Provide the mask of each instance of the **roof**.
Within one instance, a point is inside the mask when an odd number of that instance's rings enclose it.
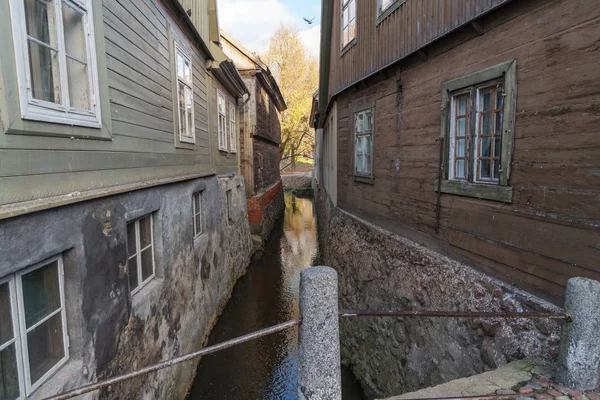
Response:
[[[245,94],[250,94],[240,74],[232,60],[226,55],[218,44],[214,43],[210,43],[210,50],[215,60],[209,64],[209,68],[215,76],[228,90],[231,94],[242,97]]]
[[[254,68],[250,69],[246,68],[237,68],[241,71],[246,72],[253,72],[257,78],[274,101],[275,105],[281,113],[286,110],[287,106],[278,85],[267,64],[263,62],[257,54],[249,50],[242,45],[225,32],[221,30],[221,38],[237,51],[248,59],[254,64]]]

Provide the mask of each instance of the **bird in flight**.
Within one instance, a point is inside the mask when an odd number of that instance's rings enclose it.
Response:
[[[314,19],[314,17],[311,19],[310,20],[304,17],[303,16],[304,21],[306,21],[309,25],[313,23]]]

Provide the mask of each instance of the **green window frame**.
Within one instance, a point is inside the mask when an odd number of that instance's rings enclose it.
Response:
[[[354,171],[353,175],[355,181],[367,183],[373,183],[373,167],[375,120],[375,102],[362,104],[354,110],[353,126],[354,138],[353,164]]]
[[[504,202],[508,203],[512,202],[513,188],[509,186],[510,170],[514,138],[514,125],[516,101],[516,59],[447,82],[442,85],[441,137],[443,146],[442,175],[441,182],[436,181],[435,189],[445,193]]]

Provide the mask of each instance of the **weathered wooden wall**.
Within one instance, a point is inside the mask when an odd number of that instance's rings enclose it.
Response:
[[[211,164],[206,81],[206,55],[193,45],[178,26],[176,19],[159,0],[103,0],[103,21],[112,125],[112,140],[108,141],[63,138],[47,136],[7,134],[0,131],[0,148],[2,162],[0,166],[0,205],[44,198],[75,192],[109,188],[114,186],[193,174],[211,173],[213,169]],[[173,101],[169,56],[168,27],[170,23],[175,38],[193,53],[193,71],[195,111],[196,144],[193,149],[179,149],[174,146]]]
[[[210,39],[209,36],[209,28],[208,5],[208,0],[179,0],[183,7],[186,12],[190,9],[190,17],[194,25],[206,43],[208,43]]]
[[[256,99],[256,112],[255,129],[253,141],[254,152],[254,184],[255,192],[267,187],[280,180],[280,166],[279,145],[281,141],[281,127],[279,117],[279,112],[273,100],[270,96],[261,82],[256,78],[256,82],[254,95]]]
[[[600,75],[598,51],[600,32],[600,9],[591,1],[534,0],[527,2],[512,2],[483,18],[485,33],[480,37],[470,28],[462,29],[428,48],[429,60],[413,57],[378,79],[369,81],[363,89],[345,91],[337,97],[338,117],[338,203],[340,207],[390,227],[415,240],[426,243],[445,253],[560,304],[568,277],[583,276],[600,280]],[[441,230],[436,234],[436,192],[432,189],[438,176],[441,86],[444,82],[511,59],[517,59],[517,106],[512,174],[509,183],[515,190],[513,202],[509,204],[445,194],[441,197]],[[375,101],[374,185],[356,182],[352,178],[353,146],[353,109],[358,105]]]
[[[333,16],[331,50],[331,62],[329,86],[329,95],[334,95],[348,86],[398,60],[403,58],[466,23],[511,0],[408,0],[377,25],[377,2],[373,0],[357,0],[356,11],[356,43],[341,55],[341,39],[340,16],[341,0],[328,0],[333,2]]]

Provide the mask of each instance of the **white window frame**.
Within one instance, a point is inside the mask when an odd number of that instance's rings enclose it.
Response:
[[[218,142],[218,146],[219,150],[227,151],[227,116],[226,118],[227,103],[224,95],[217,88],[217,118]],[[219,106],[222,104],[223,105],[223,109]]]
[[[10,10],[13,35],[21,114],[22,119],[95,128],[101,128],[101,108],[98,100],[99,86],[91,0],[48,0],[55,5],[57,48],[58,60],[61,91],[61,105],[50,102],[33,98],[30,74],[30,67],[28,51],[28,37],[26,27],[25,6],[23,0],[10,0]],[[84,33],[86,40],[86,54],[87,58],[90,110],[84,110],[70,107],[67,71],[67,67],[62,16],[62,7],[63,3],[79,12],[83,15]],[[36,39],[31,39],[43,47],[49,47]]]
[[[374,174],[373,172],[374,158],[374,144],[375,122],[375,108],[373,102],[357,109],[354,113],[354,153],[354,159],[353,163],[354,167],[354,178],[372,178]],[[358,139],[360,137],[365,137],[370,136],[371,145],[370,150],[371,154],[369,167],[370,171],[369,173],[361,173],[357,172]],[[372,123],[370,131],[365,130],[363,126],[363,132],[357,132],[357,124],[358,116],[362,114],[364,116],[362,121],[366,121],[367,113],[371,113]]]
[[[195,125],[194,102],[193,77],[193,66],[191,58],[188,53],[184,51],[178,43],[175,43],[176,54],[175,55],[175,74],[177,79],[176,92],[178,122],[179,122],[178,126],[179,140],[184,143],[195,143]],[[191,110],[192,118],[191,117],[192,124],[191,128],[187,126],[187,117],[185,121],[181,121],[181,110],[179,110],[180,105],[179,101],[180,91],[180,83],[187,87],[191,91],[192,106]],[[190,73],[190,81],[186,82],[184,78],[180,77],[177,68],[179,56],[189,63]],[[187,115],[187,109],[183,112]]]
[[[472,100],[472,94],[470,90],[462,90],[451,94],[450,130],[449,135],[448,179],[455,181],[468,181],[469,174],[471,173],[470,169],[471,169],[469,157],[470,142],[472,133],[470,127]],[[467,104],[468,109],[466,125],[466,130],[467,130],[465,151],[466,153],[466,175],[464,178],[456,177],[455,172],[455,164],[456,160],[455,156],[456,140],[456,98],[469,93]]]
[[[233,102],[229,102],[229,122],[230,136],[229,134],[230,140],[230,153],[237,153],[237,142],[236,111],[236,107]]]
[[[232,221],[233,217],[232,206],[232,200],[233,193],[232,189],[228,189],[227,191],[226,189],[226,201],[227,217],[228,221]]]
[[[340,21],[341,32],[340,41],[342,50],[351,45],[356,38],[356,0],[341,0],[341,8]],[[349,11],[348,24],[344,26],[344,12],[347,8]],[[344,44],[344,32],[347,28],[348,32],[348,42]],[[354,24],[354,36],[350,37],[350,27]],[[351,12],[352,8],[354,12],[354,18],[351,18]]]
[[[194,238],[199,237],[203,232],[203,191],[199,191],[192,194],[192,210],[193,226],[193,230]],[[196,217],[200,215],[200,227],[196,222]],[[198,199],[199,209],[196,209],[196,196]]]
[[[27,268],[0,280],[0,284],[8,283],[11,308],[11,318],[13,326],[13,339],[0,346],[0,352],[14,343],[20,395],[19,400],[29,396],[43,384],[59,369],[69,360],[69,341],[66,312],[64,276],[64,268],[62,255],[58,255]],[[60,307],[29,328],[26,327],[22,281],[24,275],[48,265],[56,261],[58,270]],[[62,331],[63,339],[64,357],[60,360],[37,381],[31,383],[31,377],[27,339],[27,334],[60,313],[61,315]]]
[[[150,213],[140,217],[132,221],[128,221],[127,224],[135,223],[136,251],[131,257],[128,253],[128,267],[130,260],[136,257],[136,262],[138,282],[138,286],[134,289],[130,291],[131,295],[133,296],[146,286],[156,275],[155,251],[154,234],[154,225],[153,227],[154,214]],[[142,281],[142,262],[141,255],[142,251],[147,249],[152,247],[152,273],[146,280]],[[140,220],[150,216],[151,243],[145,247],[141,249]]]

